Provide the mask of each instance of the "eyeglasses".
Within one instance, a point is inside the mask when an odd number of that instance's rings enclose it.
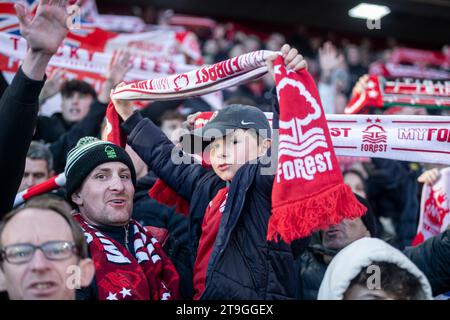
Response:
[[[39,247],[29,243],[27,243],[10,245],[0,249],[0,255],[1,259],[6,261],[12,264],[22,264],[31,261],[33,257],[36,250],[40,249],[48,260],[58,261],[59,260],[64,260],[69,258],[78,251],[74,243],[65,241],[52,241],[41,244]]]

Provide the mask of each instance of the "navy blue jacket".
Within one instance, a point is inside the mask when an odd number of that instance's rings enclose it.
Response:
[[[245,164],[238,170],[229,187],[229,192],[216,240],[207,268],[206,287],[200,299],[293,299],[295,294],[296,274],[294,270],[294,255],[290,245],[282,242],[274,243],[266,240],[268,222],[271,212],[271,193],[274,175],[260,175],[262,164]],[[192,162],[192,158],[182,154],[150,120],[143,118],[138,112],[121,125],[128,135],[128,143],[147,164],[154,173],[190,203],[190,221],[189,225],[193,256],[192,263],[194,263],[201,232],[201,227],[206,208],[218,191],[227,185],[212,171]],[[176,164],[171,159],[172,154],[182,157],[184,163]],[[298,247],[304,247],[301,241]]]
[[[377,216],[382,216],[389,217],[393,219],[396,235],[392,242],[394,246],[401,250],[410,245],[417,232],[417,227],[419,215],[419,208],[418,185],[417,181],[420,171],[415,169],[411,163],[388,159],[372,158],[373,167],[369,169],[369,175],[367,183],[368,187],[368,200],[372,205]]]

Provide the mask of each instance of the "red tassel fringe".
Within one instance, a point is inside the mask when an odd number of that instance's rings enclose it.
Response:
[[[272,215],[269,221],[267,239],[277,241],[281,239],[288,244],[297,239],[307,237],[316,231],[326,229],[331,225],[340,223],[344,219],[352,219],[360,217],[368,210],[356,199],[351,190],[346,184],[341,183],[323,192],[323,191],[305,199],[284,203],[280,206],[272,208]]]

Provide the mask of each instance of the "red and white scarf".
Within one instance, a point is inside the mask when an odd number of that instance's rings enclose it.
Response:
[[[280,110],[279,122],[278,167],[272,191],[272,215],[269,221],[268,234],[268,240],[278,240],[279,236],[288,243],[296,239],[305,237],[318,230],[327,228],[332,224],[338,224],[341,220],[346,218],[350,219],[360,217],[365,213],[366,209],[354,196],[351,190],[344,182],[333,147],[325,116],[314,80],[306,70],[294,71],[286,69],[282,57],[278,57],[274,63],[275,78]]]
[[[248,82],[264,75],[267,71],[267,67],[265,64],[265,59],[276,52],[261,50],[241,55],[212,65],[209,65],[184,73],[161,78],[135,82],[116,89],[112,95],[112,99],[121,100],[170,100],[197,96],[235,86]]]
[[[440,178],[432,185],[425,184],[423,187],[421,200],[420,213],[420,219],[418,229],[418,233],[413,241],[413,246],[417,245],[430,238],[437,235],[447,229],[450,224],[450,168],[445,168],[440,171]]]
[[[443,80],[431,80],[427,79],[423,80],[415,80],[398,78],[392,79],[387,79],[381,76],[372,75],[367,82],[367,88],[361,92],[353,96],[348,103],[344,111],[347,114],[363,113],[367,111],[367,107],[375,107],[379,108],[383,107],[402,106],[446,109],[450,109],[450,82]]]
[[[129,221],[134,234],[133,239],[135,252],[134,256],[125,248],[117,242],[86,222],[79,213],[73,217],[78,221],[84,232],[89,247],[89,251],[94,262],[96,274],[95,279],[97,284],[99,300],[170,300],[179,298],[179,276],[171,261],[166,256],[158,241],[147,232],[140,224],[133,220]]]

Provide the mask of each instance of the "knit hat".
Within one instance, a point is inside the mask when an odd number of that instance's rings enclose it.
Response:
[[[66,196],[69,201],[71,201],[71,196],[75,191],[83,182],[86,177],[99,165],[108,162],[122,162],[130,169],[132,181],[134,186],[136,185],[136,175],[133,163],[127,152],[121,147],[106,141],[103,141],[93,137],[88,136],[80,139],[75,147],[68,152],[65,169],[66,181]]]

